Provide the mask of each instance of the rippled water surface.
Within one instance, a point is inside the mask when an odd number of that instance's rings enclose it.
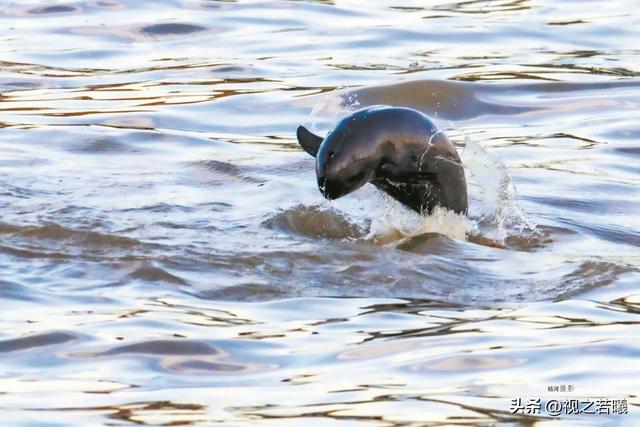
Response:
[[[0,393],[0,413],[14,425],[183,425],[188,424],[285,425],[637,425],[640,421],[640,230],[640,14],[636,2],[521,0],[467,1],[169,1],[100,0],[72,2],[0,2]],[[428,113],[459,148],[469,183],[470,213],[466,219],[441,210],[423,219],[369,186],[333,203],[323,199],[316,186],[313,160],[296,145],[295,129],[302,122],[321,134],[352,109],[375,104],[406,105]],[[509,413],[512,397],[627,398],[630,414],[552,417]],[[548,392],[553,385],[572,385],[571,393]]]

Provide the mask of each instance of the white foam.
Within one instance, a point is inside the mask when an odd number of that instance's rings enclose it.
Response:
[[[464,240],[467,234],[471,232],[475,227],[474,222],[465,216],[457,214],[444,208],[436,207],[430,215],[420,215],[401,207],[402,211],[397,213],[393,213],[388,211],[383,214],[372,219],[367,239],[379,242],[384,243],[427,233],[435,233],[443,235],[455,240]]]
[[[371,185],[367,185],[356,192],[343,198],[330,202],[335,208],[343,212],[357,224],[368,227],[368,232],[365,238],[378,244],[388,244],[409,237],[427,233],[438,233],[457,240],[464,240],[468,234],[475,231],[476,225],[474,221],[463,215],[457,214],[444,208],[438,207],[429,215],[421,215],[407,208],[386,194]]]

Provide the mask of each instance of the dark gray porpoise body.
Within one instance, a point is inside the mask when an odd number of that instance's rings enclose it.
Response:
[[[300,125],[297,130],[297,139],[304,150],[316,158],[316,172],[319,189],[327,199],[336,199],[354,191],[369,182],[406,206],[421,214],[430,213],[437,205],[461,214],[466,214],[468,209],[467,189],[464,171],[459,157],[453,145],[425,114],[413,109],[400,107],[374,106],[357,111],[339,121],[324,139]]]

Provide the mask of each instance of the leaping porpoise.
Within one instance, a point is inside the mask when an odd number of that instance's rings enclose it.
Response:
[[[316,175],[319,189],[327,199],[336,199],[352,192],[369,182],[406,206],[421,214],[429,214],[438,205],[460,214],[466,214],[468,209],[467,189],[464,171],[456,149],[448,139],[425,114],[411,108],[384,106],[373,106],[359,110],[340,120],[325,138],[315,135],[303,126],[297,128],[297,138],[302,148],[316,159]]]

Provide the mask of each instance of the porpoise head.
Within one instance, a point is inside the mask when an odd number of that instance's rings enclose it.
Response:
[[[316,159],[316,173],[318,186],[324,197],[328,199],[337,199],[358,189],[373,179],[381,161],[381,156],[374,142],[373,123],[366,111],[361,111],[345,118],[338,122],[334,128],[327,134],[319,148]]]

